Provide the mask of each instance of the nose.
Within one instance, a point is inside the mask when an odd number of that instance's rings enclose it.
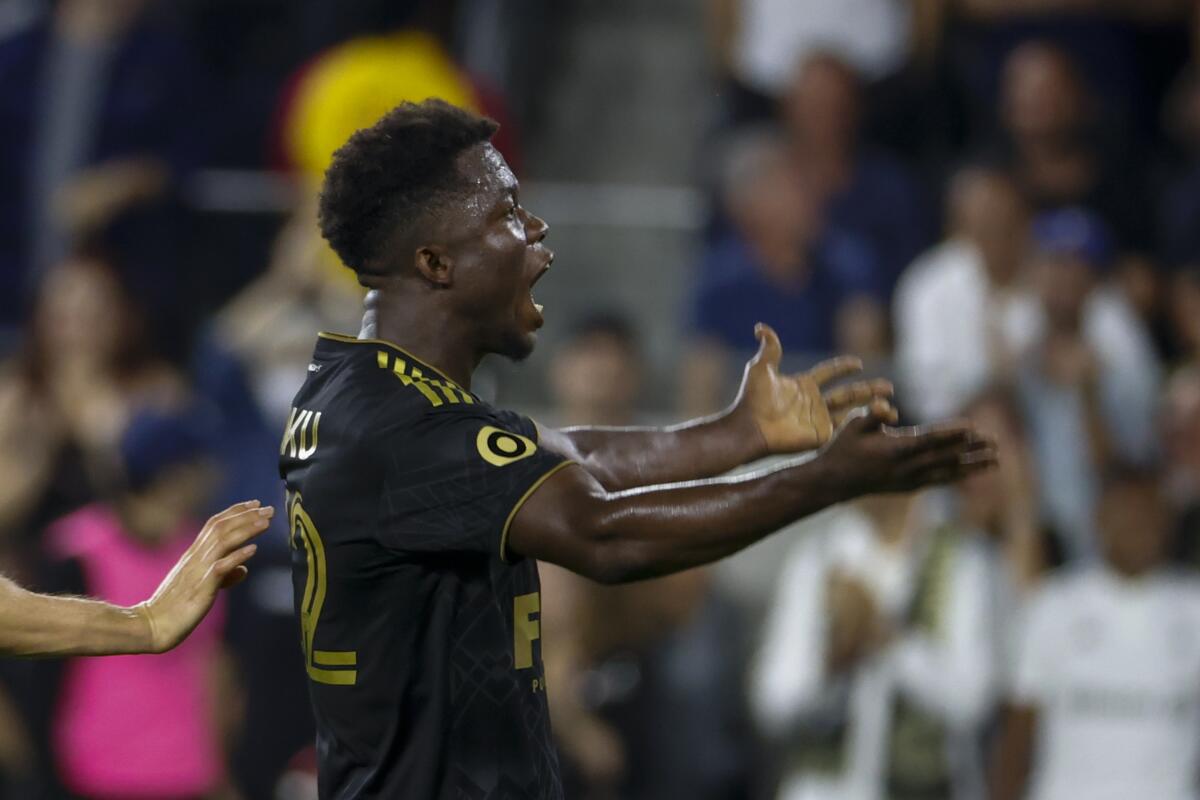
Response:
[[[527,212],[526,230],[527,240],[531,243],[539,243],[544,240],[548,232],[549,228],[548,224],[542,219],[533,213]]]

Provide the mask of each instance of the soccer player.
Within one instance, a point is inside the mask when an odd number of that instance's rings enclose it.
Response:
[[[234,505],[210,518],[197,537],[149,600],[127,608],[85,598],[44,595],[26,591],[10,580],[0,577],[0,654],[28,657],[67,656],[92,656],[166,652],[182,642],[213,606],[218,590],[238,584],[247,574],[245,563],[257,549],[249,540],[266,529],[274,509],[255,500]]]
[[[440,101],[401,105],[339,149],[326,176],[318,211],[322,233],[369,292],[359,337],[321,334],[281,442],[281,469],[289,494],[294,589],[318,733],[319,785],[321,798],[559,798],[562,794],[546,704],[539,621],[541,605],[536,559],[552,562],[602,582],[621,582],[670,573],[723,558],[801,516],[866,492],[906,490],[959,477],[994,463],[993,445],[960,425],[931,430],[885,431],[881,423],[895,421],[887,382],[859,382],[821,394],[823,384],[858,370],[856,359],[834,359],[796,377],[778,373],[781,345],[771,329],[759,325],[760,351],[748,365],[736,400],[725,413],[666,429],[547,429],[518,414],[492,407],[471,392],[472,372],[489,352],[520,360],[530,354],[544,317],[530,290],[551,265],[544,222],[521,206],[515,176],[489,142],[496,124]],[[816,456],[736,477],[715,477],[764,455],[814,450]]]

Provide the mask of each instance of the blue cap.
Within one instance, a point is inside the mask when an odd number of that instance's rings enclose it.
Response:
[[[128,486],[135,490],[145,489],[161,473],[171,467],[203,460],[211,455],[211,440],[215,426],[213,418],[199,409],[165,411],[157,409],[142,408],[133,413],[120,439],[118,447]]]
[[[1038,254],[1054,256],[1073,256],[1081,259],[1094,268],[1106,268],[1113,257],[1113,245],[1107,226],[1096,214],[1081,208],[1067,208],[1041,214],[1034,219],[1032,225],[1032,236]]]

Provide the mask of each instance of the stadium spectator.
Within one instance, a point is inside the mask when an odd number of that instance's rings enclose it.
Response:
[[[1166,311],[1174,354],[1181,363],[1200,363],[1200,266],[1189,266],[1176,271],[1168,284]]]
[[[1200,235],[1194,222],[1200,213],[1200,54],[1197,54],[1176,81],[1164,114],[1164,121],[1168,132],[1179,152],[1179,160],[1168,165],[1171,175],[1166,180],[1162,199],[1159,206],[1158,234],[1161,252],[1173,266],[1200,263]],[[1195,37],[1200,39],[1200,30]]]
[[[932,239],[931,222],[922,192],[907,168],[895,159],[861,141],[861,126],[864,101],[860,79],[853,67],[836,56],[815,50],[802,62],[782,97],[782,119],[802,174],[806,175],[819,195],[825,197],[825,213],[830,224],[858,236],[871,245],[877,257],[884,281],[889,285]]]
[[[743,132],[731,142],[724,167],[723,199],[734,230],[709,246],[702,257],[691,312],[692,349],[683,371],[684,406],[688,413],[711,413],[725,398],[720,394],[728,384],[727,372],[754,343],[747,334],[760,320],[774,326],[789,352],[809,361],[836,350],[866,357],[877,356],[886,349],[886,324],[881,299],[887,288],[870,247],[860,239],[826,224],[820,211],[821,197],[810,176],[798,173],[785,137],[771,128]]]
[[[1121,293],[1103,284],[1103,273],[1112,263],[1111,245],[1102,222],[1083,210],[1072,209],[1044,214],[1032,223],[1036,252],[1031,266],[1041,314],[1036,342],[1019,364],[1017,382],[1024,414],[1030,429],[1039,474],[1049,478],[1042,483],[1043,516],[1056,530],[1065,557],[1072,560],[1096,556],[1094,510],[1098,478],[1111,461],[1145,464],[1155,453],[1154,421],[1161,376],[1151,337]]]
[[[6,365],[0,385],[0,442],[0,528],[8,536],[31,536],[52,518],[94,498],[111,472],[110,453],[134,403],[165,402],[178,398],[182,387],[177,375],[149,349],[142,312],[125,289],[115,268],[100,254],[80,254],[49,271],[38,293],[22,352]]]
[[[1119,247],[1147,249],[1152,243],[1153,220],[1137,154],[1105,138],[1109,130],[1098,123],[1094,98],[1070,56],[1050,43],[1033,41],[1016,47],[1004,64],[1000,114],[1001,129],[998,141],[991,145],[993,157],[1008,167],[1036,212],[1080,205],[1094,209],[1116,233]]]
[[[352,274],[337,262],[320,237],[315,225],[315,202],[305,201],[292,213],[277,233],[266,272],[236,295],[214,317],[193,360],[199,385],[216,397],[229,390],[222,385],[234,377],[226,370],[212,363],[235,359],[247,386],[235,394],[250,394],[236,403],[253,405],[276,441],[287,417],[290,401],[296,387],[297,369],[302,374],[312,355],[312,330],[348,330],[361,314],[364,291]],[[236,417],[249,412],[238,411]]]
[[[0,210],[0,326],[13,327],[41,274],[93,232],[106,229],[128,252],[122,266],[162,307],[179,299],[180,276],[162,266],[178,259],[183,232],[179,214],[167,194],[171,181],[197,165],[204,148],[203,72],[178,38],[158,26],[146,10],[150,0],[59,0],[41,23],[0,42],[0,183],[6,187]]]
[[[1109,481],[1099,504],[1104,562],[1050,578],[1033,600],[1024,623],[1009,709],[998,742],[992,782],[994,800],[1151,797],[1163,800],[1194,798],[1200,726],[1200,582],[1193,572],[1174,573],[1163,566],[1171,522],[1157,474],[1121,474]]]
[[[908,3],[891,0],[808,0],[798,3],[787,0],[712,0],[710,9],[718,59],[745,98],[751,113],[769,106],[769,100],[783,95],[797,65],[815,52],[832,52],[850,64],[870,81],[882,80],[898,71],[906,62],[910,45],[911,12]]]
[[[316,229],[312,203],[304,203],[289,217],[277,235],[267,271],[226,304],[202,331],[191,364],[197,392],[220,410],[223,424],[212,440],[213,455],[221,467],[217,501],[246,492],[257,493],[279,505],[284,498],[276,467],[280,438],[294,393],[312,355],[313,331],[352,329],[361,313],[363,291],[349,271],[336,264]],[[243,733],[233,754],[233,770],[242,788],[252,796],[267,796],[296,750],[313,737],[313,723],[307,699],[306,677],[299,660],[292,597],[287,521],[280,518],[261,543],[256,565],[245,586],[231,597],[232,617],[228,637],[246,686],[246,714]],[[280,664],[297,664],[296,670],[281,670]]]
[[[216,608],[182,645],[167,655],[101,659],[81,658],[63,663],[50,726],[50,744],[60,780],[76,796],[95,799],[149,797],[167,800],[207,796],[224,786],[225,774],[221,723],[236,709],[228,679],[222,679],[220,632],[223,625],[223,600],[218,599]],[[89,505],[52,524],[45,542],[52,562],[49,583],[54,590],[84,593],[112,603],[129,606],[150,595],[200,531],[196,518],[213,483],[206,452],[212,422],[198,412],[139,410],[132,415],[117,444],[125,486],[112,501]]]
[[[984,168],[968,168],[957,174],[950,185],[948,204],[948,239],[917,259],[902,276],[894,298],[897,374],[905,407],[920,420],[934,420],[960,413],[968,401],[989,385],[1010,379],[1018,359],[1034,340],[1038,312],[1035,298],[1025,283],[1023,272],[1028,235],[1027,209],[1013,181],[1004,173]]]
[[[637,336],[629,320],[617,313],[600,312],[581,320],[557,350],[550,366],[548,377],[550,392],[557,413],[554,421],[564,427],[575,425],[598,425],[625,426],[637,423],[639,393],[642,385],[643,365]]]
[[[931,524],[923,497],[889,495],[870,498],[829,512],[820,531],[798,541],[786,562],[764,636],[762,653],[751,688],[751,705],[763,731],[785,747],[785,774],[778,795],[782,800],[902,797],[958,798],[975,794],[982,780],[976,749],[980,730],[991,707],[995,671],[992,568],[981,542],[961,526]]]
[[[1178,522],[1174,539],[1174,550],[1181,562],[1193,567],[1200,567],[1200,363],[1192,363],[1173,374],[1167,383],[1164,393],[1161,423],[1163,450],[1165,458],[1165,485],[1174,515]]]
[[[1016,401],[1008,387],[992,387],[976,397],[967,407],[964,415],[1000,444],[1007,456],[999,468],[985,476],[972,476],[958,485],[952,518],[965,528],[983,534],[995,552],[995,560],[1004,565],[1002,591],[1011,593],[1012,604],[1004,611],[1014,611],[1020,599],[1039,583],[1044,571],[1044,546],[1037,513],[1037,476],[1030,445]]]
[[[1139,148],[1155,138],[1154,123],[1160,94],[1182,55],[1183,38],[1178,23],[1190,10],[1190,0],[1021,0],[952,0],[945,4],[951,14],[951,67],[960,83],[966,103],[974,109],[977,128],[987,128],[993,121],[992,111],[1002,80],[1003,64],[1013,50],[1029,40],[1050,41],[1077,62],[1096,94],[1105,125],[1125,143]]]
[[[988,558],[992,578],[991,617],[993,628],[991,642],[997,687],[1009,685],[1020,634],[1019,621],[1032,593],[1040,586],[1046,572],[1048,557],[1046,531],[1039,521],[1037,488],[1039,484],[1031,449],[1015,398],[1008,387],[991,387],[971,402],[964,415],[996,441],[1006,455],[997,470],[982,479],[971,478],[962,482],[950,496],[950,520],[965,530],[979,535]]]
[[[544,652],[555,735],[561,750],[566,796],[597,800],[612,797],[647,800],[671,796],[720,799],[746,797],[750,791],[753,744],[743,710],[740,669],[744,647],[731,632],[743,629],[728,603],[714,591],[707,570],[700,569],[626,586],[601,586],[561,568],[545,563],[539,565],[545,598],[541,619],[546,639],[556,644]],[[548,377],[558,411],[555,424],[627,426],[639,422],[636,407],[642,369],[636,334],[627,322],[618,315],[600,314],[583,320],[554,355]]]
[[[1128,252],[1118,258],[1112,270],[1112,284],[1152,337],[1157,357],[1164,363],[1172,363],[1179,358],[1180,348],[1171,325],[1167,292],[1169,284],[1168,275],[1164,273],[1159,262],[1146,253]]]

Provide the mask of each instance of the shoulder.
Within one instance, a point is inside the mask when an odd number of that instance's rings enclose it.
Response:
[[[1160,581],[1173,601],[1177,601],[1186,607],[1190,612],[1200,614],[1200,574],[1191,568],[1179,567],[1173,567],[1164,570]]]
[[[932,248],[916,258],[903,274],[897,286],[897,298],[921,299],[929,292],[942,292],[973,283],[979,274],[977,256],[972,247],[956,240],[949,240]]]
[[[479,402],[475,396],[444,375],[395,346],[385,342],[363,341],[354,344],[356,351],[334,367],[342,373],[325,376],[336,396],[357,407],[355,411],[366,412],[363,418],[371,420],[366,427],[370,430],[419,424],[431,412],[474,406]],[[320,371],[330,366],[318,359],[308,369]]]
[[[1064,609],[1077,607],[1099,589],[1098,575],[1094,569],[1065,569],[1050,575],[1033,591],[1030,597],[1029,608],[1031,615],[1061,615]]]
[[[1135,351],[1145,354],[1152,349],[1148,333],[1132,307],[1121,294],[1111,289],[1105,289],[1092,294],[1085,307],[1084,318],[1085,333],[1089,340],[1104,352],[1114,354]]]

